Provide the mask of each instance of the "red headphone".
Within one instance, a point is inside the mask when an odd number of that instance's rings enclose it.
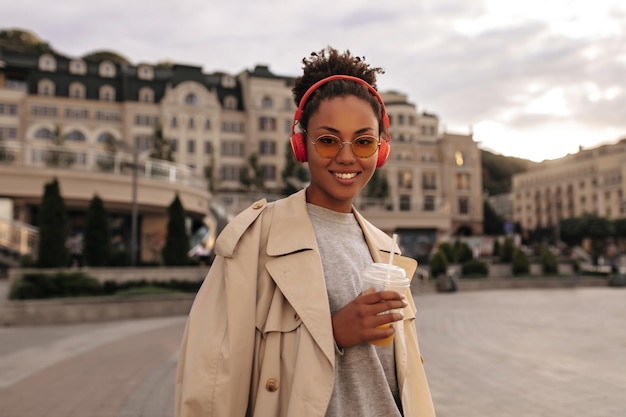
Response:
[[[389,156],[390,150],[389,140],[391,139],[388,131],[389,125],[389,118],[386,113],[384,102],[376,90],[368,83],[360,78],[347,75],[334,75],[323,79],[312,85],[304,94],[295,113],[291,131],[291,137],[290,139],[292,150],[296,160],[300,162],[308,162],[306,146],[302,132],[295,133],[295,127],[299,124],[303,108],[311,94],[322,85],[337,79],[351,80],[366,86],[372,95],[377,99],[381,106],[383,123],[385,138],[381,142],[378,151],[377,167],[383,166]]]

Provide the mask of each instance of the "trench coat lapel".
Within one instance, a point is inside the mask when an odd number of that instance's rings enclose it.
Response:
[[[333,367],[335,362],[334,353],[334,338],[332,332],[332,326],[322,265],[313,228],[308,215],[304,190],[284,199],[276,202],[273,215],[274,219],[271,224],[268,237],[267,252],[272,259],[266,263],[266,268],[274,281],[298,315]]]

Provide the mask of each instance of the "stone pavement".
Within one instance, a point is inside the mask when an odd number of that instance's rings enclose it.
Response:
[[[579,288],[554,290],[506,290],[416,295],[420,341],[438,417],[617,417],[626,416],[626,290],[606,288]],[[171,317],[92,324],[11,328],[0,328],[0,417],[169,417],[173,415],[173,397],[176,356],[186,317]]]

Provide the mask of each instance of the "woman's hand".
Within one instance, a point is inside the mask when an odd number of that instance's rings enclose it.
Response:
[[[404,296],[394,291],[382,291],[376,292],[372,287],[358,296],[331,317],[335,342],[339,348],[345,348],[391,336],[394,332],[393,327],[377,328],[382,325],[398,321],[403,319],[403,315],[399,313],[391,313],[379,314],[389,310],[405,308],[408,304]]]

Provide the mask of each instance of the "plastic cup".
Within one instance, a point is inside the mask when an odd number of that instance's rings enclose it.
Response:
[[[362,272],[362,290],[364,291],[373,287],[378,291],[395,291],[403,295],[410,284],[410,280],[406,276],[404,269],[394,265],[383,263],[372,263]],[[381,346],[388,346],[392,344],[393,339],[393,335],[385,338],[371,341],[370,344]],[[395,309],[397,310],[386,311],[380,314],[384,314],[396,311],[401,312],[402,309]],[[387,328],[391,326],[391,323],[379,326],[379,328]]]

